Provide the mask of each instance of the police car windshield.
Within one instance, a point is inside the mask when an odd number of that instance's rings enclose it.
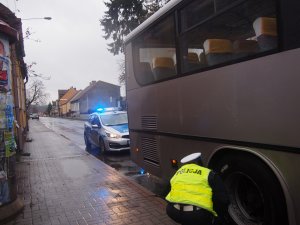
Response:
[[[125,113],[121,113],[117,114],[112,114],[100,115],[101,120],[103,125],[108,126],[112,126],[124,124],[127,124],[128,122],[127,114]]]

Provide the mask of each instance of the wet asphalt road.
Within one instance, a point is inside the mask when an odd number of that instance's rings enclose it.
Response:
[[[103,154],[98,148],[92,148],[89,153],[93,155],[100,160],[104,162],[126,176],[127,176],[146,188],[162,198],[166,195],[167,191],[167,185],[159,179],[147,173],[143,173],[143,169],[137,166],[130,158],[130,151],[122,152],[117,152],[107,153]],[[83,135],[84,131],[84,121],[78,120],[73,120],[60,118],[44,117],[40,117],[39,121],[51,130],[67,139],[84,151],[86,151]]]

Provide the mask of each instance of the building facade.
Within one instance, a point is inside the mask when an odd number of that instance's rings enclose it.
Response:
[[[52,108],[50,114],[50,116],[57,117],[59,114],[58,100],[54,101],[52,101],[51,105],[52,103]]]
[[[59,102],[61,98],[65,95],[68,90],[62,89],[60,90],[58,90],[58,97],[57,104],[58,102],[57,106],[58,112],[58,116],[60,116],[61,115]]]
[[[0,221],[13,215],[23,208],[23,202],[17,197],[17,192],[15,168],[16,162],[16,153],[20,152],[23,150],[28,124],[25,102],[26,97],[25,92],[25,86],[28,79],[26,66],[23,59],[25,55],[23,44],[22,29],[21,19],[18,18],[7,8],[4,5],[0,4]]]
[[[67,90],[67,91],[59,100],[59,108],[60,116],[65,117],[67,117],[71,115],[71,105],[70,101],[79,91],[75,89],[77,88],[71,87],[71,88]]]
[[[94,111],[98,108],[113,107],[117,107],[119,106],[120,94],[120,86],[101,81],[92,81],[88,87],[87,87],[83,90],[75,97],[71,100],[71,107],[73,111],[74,109],[74,114],[79,115],[88,114]]]

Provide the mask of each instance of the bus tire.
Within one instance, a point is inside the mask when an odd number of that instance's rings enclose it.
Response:
[[[288,224],[287,211],[285,199],[281,186],[277,178],[270,168],[261,160],[253,155],[234,152],[234,154],[229,154],[216,163],[214,167],[215,171],[219,172],[227,188],[230,198],[229,215],[234,222],[239,225],[257,225],[261,224],[266,225],[277,225]]]

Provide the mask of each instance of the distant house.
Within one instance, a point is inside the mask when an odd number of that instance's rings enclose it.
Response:
[[[70,101],[71,116],[74,117],[78,117],[80,114],[79,101],[74,101],[76,102],[72,101],[78,98],[77,97],[81,94],[82,90],[80,90]]]
[[[55,117],[59,115],[59,111],[58,100],[54,101],[52,101],[52,108],[50,114],[51,116],[55,116]]]
[[[120,94],[120,86],[101,81],[92,81],[88,87],[87,87],[71,100],[71,107],[73,112],[78,115],[81,114],[88,114],[94,111],[98,108],[103,107],[115,107],[119,106]]]
[[[67,90],[67,91],[59,100],[59,108],[60,116],[70,116],[71,112],[71,106],[70,101],[79,91],[72,87],[71,88]]]
[[[68,90],[62,89],[64,90],[58,90],[58,99],[61,99],[63,95],[65,95]]]
[[[59,100],[65,95],[68,90],[62,89],[64,90],[58,90],[58,98],[57,102],[58,102],[57,106],[58,112],[58,116],[61,115],[59,104]]]

